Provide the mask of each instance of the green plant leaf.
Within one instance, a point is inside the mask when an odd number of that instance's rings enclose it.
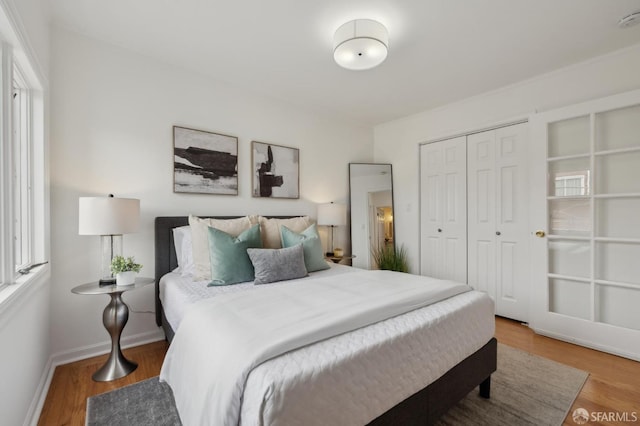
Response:
[[[399,247],[383,244],[372,250],[372,256],[379,270],[389,270],[401,272],[409,272],[408,259],[408,255],[407,251],[403,245]]]
[[[113,275],[122,272],[133,271],[139,273],[143,265],[135,263],[134,257],[125,258],[119,255],[112,258],[110,269]]]

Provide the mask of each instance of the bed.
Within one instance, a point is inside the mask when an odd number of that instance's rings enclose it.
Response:
[[[481,396],[488,398],[490,394],[490,376],[496,369],[496,340],[490,335],[481,344],[475,343],[478,349],[458,360],[442,374],[432,380],[427,381],[428,385],[417,389],[410,395],[387,409],[373,420],[363,422],[373,425],[402,424],[431,424],[454,404],[479,385]],[[188,224],[188,217],[158,217],[155,222],[156,266],[156,318],[158,325],[163,327],[170,342],[175,333],[165,312],[170,312],[171,306],[165,311],[160,295],[160,283],[164,276],[165,282],[171,275],[171,271],[178,265],[173,243],[173,228]],[[372,399],[381,399],[380,388],[365,386],[355,392],[362,401],[367,401],[370,392]],[[468,329],[466,333],[473,332],[476,321],[457,316],[451,316],[451,322],[456,322],[458,328]],[[444,333],[456,345],[458,340],[474,340],[474,336],[455,338],[456,331]],[[376,357],[351,360],[351,367],[356,368],[358,364],[369,364]],[[246,398],[250,400],[252,388],[250,383],[257,381],[252,373],[247,382],[247,393]],[[388,354],[401,353],[407,349],[397,350],[387,344]],[[439,360],[421,360],[425,365],[425,369],[430,364],[437,364]],[[342,273],[339,266],[334,266],[329,273],[336,274]],[[274,365],[285,362],[281,358],[268,362]],[[339,338],[346,340],[345,336],[338,336],[335,347],[340,348]],[[464,297],[471,299],[479,297],[472,294]],[[458,302],[459,298],[454,298],[456,303],[463,304],[467,301]],[[435,319],[434,323],[448,323]],[[460,336],[465,336],[465,330],[462,330]],[[303,351],[310,351],[310,347],[305,347]],[[384,350],[384,341],[381,341],[382,350]],[[417,371],[416,376],[420,375],[423,371]],[[220,219],[229,219],[233,217],[223,217]],[[405,343],[402,347],[412,346]],[[345,360],[345,367],[350,364]],[[407,339],[414,338],[408,334]],[[300,394],[305,390],[301,387]],[[385,334],[386,330],[378,333]],[[321,388],[317,383],[313,385]],[[285,354],[290,357],[295,355]]]

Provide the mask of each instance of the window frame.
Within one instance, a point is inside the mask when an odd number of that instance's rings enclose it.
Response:
[[[14,244],[20,248],[14,248],[14,263],[16,272],[20,269],[33,265],[34,227],[34,212],[35,206],[33,194],[33,172],[34,166],[33,155],[34,141],[32,136],[33,132],[32,97],[25,79],[18,65],[14,63],[13,76],[13,89],[12,98],[13,104],[12,131],[13,139],[14,161],[12,173],[15,179],[19,175],[19,186],[13,182],[14,234]],[[18,221],[20,230],[18,233]]]
[[[47,146],[45,138],[46,132],[45,93],[40,79],[24,53],[6,41],[1,41],[0,46],[0,256],[0,304],[14,292],[7,290],[15,284],[27,283],[40,270],[50,271],[48,267],[35,269],[30,274],[21,274],[18,270],[42,262],[48,258],[48,229],[49,219]],[[25,212],[21,234],[21,256],[16,256],[16,214]],[[20,91],[20,123],[14,122],[14,99],[15,87]],[[20,173],[23,195],[22,204],[18,210],[15,172]],[[18,266],[15,261],[19,259],[23,259]],[[19,161],[23,164],[16,166]]]
[[[0,159],[0,186],[2,190],[0,198],[0,291],[15,279],[14,262],[13,228],[14,224],[13,217],[13,191],[12,176],[13,148],[11,128],[12,124],[11,116],[12,104],[13,68],[13,55],[11,46],[4,41],[0,46],[0,148],[1,152]]]

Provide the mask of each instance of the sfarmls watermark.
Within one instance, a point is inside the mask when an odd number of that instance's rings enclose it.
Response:
[[[618,422],[622,423],[624,422],[633,423],[637,422],[639,418],[637,412],[612,412],[598,411],[590,412],[583,408],[579,408],[573,411],[572,417],[575,423],[579,425],[583,425],[589,422]]]

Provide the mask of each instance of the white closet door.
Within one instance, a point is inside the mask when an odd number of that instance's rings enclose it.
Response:
[[[529,239],[526,158],[527,149],[526,124],[520,124],[468,136],[468,198],[469,284],[477,289],[488,292],[496,301],[496,313],[506,317],[527,321],[529,301]]]
[[[529,264],[530,256],[529,243],[530,237],[529,233],[527,163],[527,123],[496,130],[496,194],[497,198],[496,221],[496,230],[501,234],[496,236],[496,263],[497,269],[496,290],[497,314],[527,322],[528,321],[530,280]]]
[[[442,273],[441,248],[442,231],[441,227],[442,219],[441,199],[443,162],[442,157],[442,145],[435,143],[420,146],[420,155],[421,170],[420,177],[420,198],[421,202],[420,215],[421,240],[420,263],[420,271],[422,275],[440,277]]]
[[[471,135],[468,138],[468,279],[469,285],[478,290],[486,292],[495,299],[496,289],[496,229],[495,141],[495,130]]]
[[[466,137],[460,137],[448,140],[421,146],[420,152],[421,170],[421,274],[444,279],[450,279],[466,283],[467,279],[466,216]]]

